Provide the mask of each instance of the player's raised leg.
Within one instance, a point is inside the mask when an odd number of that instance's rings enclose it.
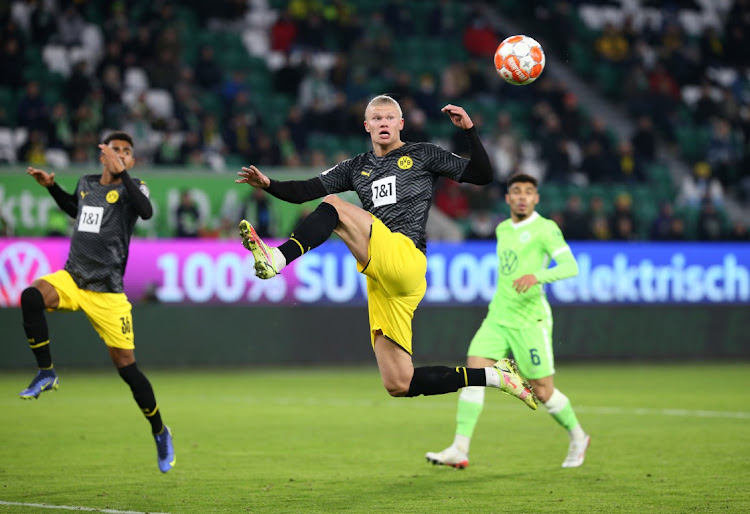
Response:
[[[243,219],[239,225],[239,229],[242,240],[243,246],[252,253],[255,260],[255,264],[256,276],[263,279],[271,278],[280,272],[286,263],[283,256],[278,248],[267,246],[263,241],[249,222]]]
[[[271,278],[280,272],[284,266],[327,240],[333,232],[339,221],[339,216],[336,208],[326,201],[322,201],[316,209],[300,222],[288,240],[278,247],[271,247],[265,244],[251,225],[247,220],[242,220],[239,225],[240,234],[244,247],[253,253],[255,261],[256,276],[263,279]]]
[[[374,350],[384,385],[391,396],[403,396],[410,397],[435,395],[455,392],[462,388],[472,386],[493,387],[522,400],[532,409],[536,409],[535,397],[525,380],[519,375],[514,363],[508,359],[500,360],[495,366],[480,368],[433,366],[412,367],[411,355],[387,337],[381,334],[375,336]]]
[[[49,341],[48,327],[45,314],[45,307],[56,308],[59,302],[59,297],[53,286],[44,280],[37,280],[21,293],[21,303],[24,329],[28,342],[37,362],[39,370],[27,388],[19,393],[20,399],[37,399],[42,392],[57,390],[59,386],[59,381],[52,363]]]

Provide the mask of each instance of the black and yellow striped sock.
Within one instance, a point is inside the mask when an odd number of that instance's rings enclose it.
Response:
[[[130,387],[134,398],[139,407],[150,424],[154,434],[160,433],[163,428],[163,424],[160,413],[151,384],[146,377],[138,368],[135,363],[117,369],[122,378]]]
[[[50,370],[53,368],[49,340],[44,341],[40,343],[34,343],[32,339],[29,339],[29,343],[38,365],[39,369],[44,370]]]
[[[412,397],[423,395],[434,395],[455,392],[464,387],[471,386],[486,386],[486,374],[483,368],[473,368],[459,367],[451,368],[443,366],[427,366],[415,368],[408,392],[405,396]]]
[[[21,297],[21,305],[22,309],[23,325],[27,340],[36,359],[39,369],[52,369],[52,363],[48,327],[44,311],[45,307],[44,299],[40,291],[34,287],[29,287],[22,292]]]
[[[299,257],[303,254],[325,242],[331,236],[339,221],[338,213],[332,205],[326,202],[322,202],[315,210],[299,223],[289,240],[279,246],[279,249],[284,256],[287,264]]]

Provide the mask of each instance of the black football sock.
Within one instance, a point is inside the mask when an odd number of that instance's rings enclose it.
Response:
[[[24,330],[29,344],[34,354],[40,369],[52,369],[51,353],[49,343],[48,326],[46,321],[44,299],[40,291],[34,287],[29,287],[22,292],[21,297],[21,304]]]
[[[153,433],[157,434],[161,432],[164,427],[152,387],[146,376],[140,371],[135,362],[133,364],[119,368],[118,371],[123,380],[130,386],[134,399],[145,416],[150,423]]]
[[[449,393],[458,391],[458,389],[469,386],[486,386],[486,374],[484,368],[473,368],[459,367],[451,368],[443,366],[427,366],[415,368],[409,389],[406,395],[408,397],[413,397],[421,395],[425,396]]]
[[[299,257],[303,254],[325,242],[333,232],[337,225],[339,220],[338,214],[335,208],[330,204],[326,202],[322,202],[316,209],[300,222],[292,234],[289,240],[282,244],[279,249],[284,256],[287,264]]]

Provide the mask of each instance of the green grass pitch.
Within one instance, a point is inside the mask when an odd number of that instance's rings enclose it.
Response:
[[[141,363],[154,386],[166,422],[173,428],[178,464],[169,474],[159,474],[150,429],[114,369],[94,372],[59,368],[60,391],[44,393],[38,401],[20,401],[17,396],[34,371],[0,373],[0,512],[66,512],[49,506],[81,507],[92,510],[181,513],[238,512],[528,513],[547,512],[750,512],[750,364],[559,364],[557,386],[570,397],[584,427],[593,437],[584,467],[567,470],[559,468],[567,449],[567,437],[543,409],[533,413],[517,400],[490,389],[475,435],[469,468],[459,471],[427,464],[423,454],[446,447],[453,439],[456,395],[408,399],[389,398],[374,367],[327,369],[310,368],[156,371]]]

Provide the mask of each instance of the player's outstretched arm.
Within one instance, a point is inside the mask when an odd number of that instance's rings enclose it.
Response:
[[[492,180],[494,175],[491,163],[486,151],[479,137],[475,126],[470,117],[462,107],[451,104],[449,104],[441,109],[441,112],[448,114],[453,124],[458,127],[463,129],[470,146],[471,157],[459,181],[479,185],[488,185]]]
[[[292,203],[299,204],[325,196],[327,193],[325,187],[319,177],[315,177],[307,180],[293,181],[279,181],[270,179],[259,171],[257,167],[251,165],[250,167],[243,167],[242,171],[238,172],[239,179],[234,180],[236,183],[241,184],[245,183],[257,188],[265,189],[270,194],[279,199]]]
[[[27,173],[31,176],[42,186],[49,188],[55,184],[54,180],[55,174],[54,172],[48,173],[41,169],[37,169],[32,167],[27,167]]]
[[[244,183],[256,188],[260,188],[264,189],[269,187],[270,183],[270,179],[262,173],[260,171],[256,166],[252,165],[248,167],[243,167],[241,171],[236,174],[241,178],[235,180],[236,183],[240,184]]]
[[[448,114],[451,120],[454,125],[465,130],[472,128],[474,124],[468,114],[462,107],[451,104],[448,104],[441,109],[441,112]]]
[[[459,180],[461,183],[469,183],[479,185],[486,185],[492,182],[494,175],[493,169],[488,155],[479,137],[477,129],[463,108],[449,104],[444,107],[442,111],[448,113],[452,121],[456,126],[464,129],[464,133],[470,146],[470,159]]]
[[[77,197],[73,194],[66,193],[54,180],[55,174],[54,172],[48,174],[43,170],[29,167],[26,172],[31,176],[41,185],[47,188],[47,189],[61,210],[73,218],[77,217]]]

